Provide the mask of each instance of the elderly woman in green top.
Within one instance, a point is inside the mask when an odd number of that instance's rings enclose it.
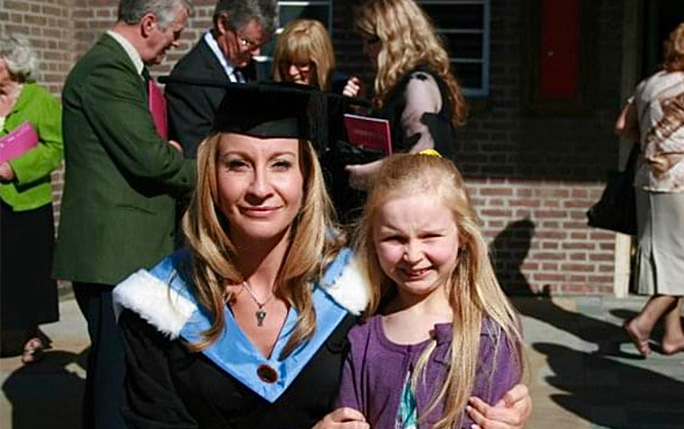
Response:
[[[39,334],[38,324],[58,321],[57,287],[50,275],[54,234],[51,195],[50,173],[59,166],[63,157],[60,103],[47,90],[35,83],[37,59],[26,38],[18,35],[0,35],[0,139],[7,141],[7,136],[30,124],[38,137],[37,145],[19,155],[9,156],[8,146],[4,146],[0,168],[0,225],[2,268],[0,272],[0,325],[2,329],[2,351],[4,355],[22,352],[22,362],[27,363],[38,360],[48,338]]]

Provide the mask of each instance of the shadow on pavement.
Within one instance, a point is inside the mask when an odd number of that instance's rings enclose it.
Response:
[[[568,333],[585,342],[596,345],[597,350],[593,352],[575,350],[562,343],[536,342],[531,345],[536,351],[545,356],[552,374],[546,376],[545,383],[563,392],[551,394],[551,399],[560,406],[599,427],[616,428],[656,428],[663,429],[684,427],[684,383],[675,378],[642,367],[647,364],[662,371],[672,370],[666,363],[657,361],[661,357],[654,356],[652,361],[644,362],[642,357],[635,349],[633,353],[621,352],[621,344],[631,341],[618,322],[612,322],[588,315],[592,314],[592,305],[598,305],[595,315],[609,314],[623,321],[629,320],[637,314],[633,309],[619,308],[602,308],[600,303],[586,302],[579,310],[567,309],[552,300],[546,291],[533,290],[520,269],[528,254],[535,230],[535,224],[526,218],[511,223],[495,238],[490,247],[496,274],[503,290],[508,294],[518,311],[523,315],[543,322]],[[662,336],[662,329],[659,325],[653,333],[654,339]]]
[[[616,428],[649,428],[670,429],[681,428],[684,420],[684,383],[664,375],[606,357],[574,350],[562,345],[547,343],[535,343],[533,348],[547,357],[549,365],[555,374],[546,378],[547,383],[565,392],[551,395],[551,399],[564,408],[601,427]]]
[[[60,351],[47,351],[42,360],[33,364],[20,367],[8,377],[2,387],[6,397],[12,406],[12,429],[53,429],[72,428],[77,429],[81,427],[81,405],[85,383],[85,375],[86,359],[88,348],[79,354]]]
[[[555,303],[545,291],[537,291],[532,288],[521,271],[521,266],[524,262],[528,254],[535,230],[535,223],[528,219],[520,219],[509,224],[493,241],[490,246],[496,276],[502,288],[506,294],[512,296],[512,300],[518,311],[523,315],[537,319],[572,334],[586,342],[595,343],[598,348],[597,354],[619,356],[629,358],[642,358],[637,354],[626,354],[620,351],[620,345],[625,342],[632,342],[620,326],[576,312],[569,311]],[[536,299],[515,299],[521,296],[536,297]]]
[[[598,348],[593,354],[613,356],[631,359],[643,359],[641,355],[636,352],[632,353],[625,353],[620,350],[622,343],[631,343],[631,341],[621,326],[579,313],[574,311],[570,311],[558,305],[551,298],[543,297],[528,299],[517,299],[513,297],[512,301],[517,310],[523,315],[542,321],[558,329],[565,331],[586,342],[595,344]],[[626,313],[630,310],[619,310]]]

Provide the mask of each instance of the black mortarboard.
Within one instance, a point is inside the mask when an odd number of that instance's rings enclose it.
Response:
[[[264,138],[288,137],[312,140],[311,122],[316,120],[311,108],[312,100],[316,95],[316,91],[301,85],[281,83],[247,83],[226,86],[226,94],[215,115],[213,127],[214,131],[239,133]]]
[[[368,105],[365,100],[354,99],[337,94],[321,91],[313,87],[287,82],[231,83],[216,80],[178,77],[161,77],[159,82],[203,86],[210,86],[224,88],[226,94],[215,114],[213,125],[213,131],[238,133],[261,137],[294,137],[310,140],[319,153],[325,152],[329,145],[342,138],[342,116],[349,104]]]

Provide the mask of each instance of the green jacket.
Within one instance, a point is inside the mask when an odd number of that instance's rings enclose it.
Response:
[[[12,110],[7,116],[3,127],[0,131],[0,137],[4,136],[26,122],[30,122],[39,136],[39,145],[9,162],[15,174],[14,181],[0,183],[0,198],[16,211],[32,210],[52,202],[51,191],[50,173],[60,165],[63,157],[63,150],[61,120],[61,108],[58,100],[42,87],[35,83],[26,83],[23,88]]]
[[[173,251],[176,197],[187,196],[194,187],[195,165],[157,135],[147,104],[144,83],[130,59],[115,39],[105,33],[73,68],[66,80],[62,96],[65,151],[65,184],[53,272],[54,277],[73,281],[114,285],[135,270],[152,265]]]

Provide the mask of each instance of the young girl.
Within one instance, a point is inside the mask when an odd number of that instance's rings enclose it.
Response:
[[[357,251],[374,288],[367,314],[379,313],[349,332],[351,350],[345,363],[338,405],[354,408],[363,413],[371,427],[378,428],[471,428],[473,422],[464,413],[469,397],[477,396],[490,403],[495,403],[520,380],[522,371],[521,338],[515,312],[498,285],[462,177],[452,162],[437,156],[403,154],[391,157],[385,162],[367,200],[359,228]]]

